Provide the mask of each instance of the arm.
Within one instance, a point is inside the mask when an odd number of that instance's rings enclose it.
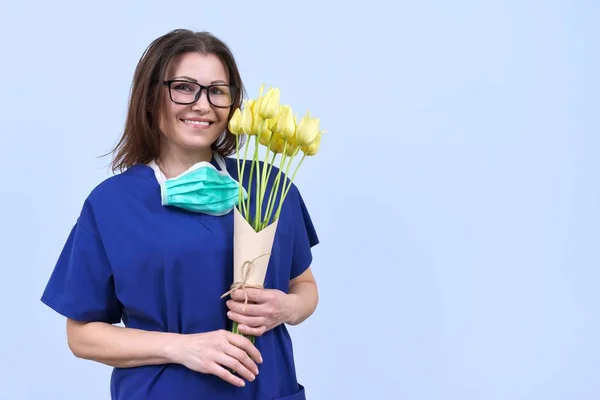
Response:
[[[67,318],[67,334],[69,347],[75,356],[115,367],[123,368],[157,364],[179,364],[197,372],[213,374],[237,386],[244,386],[243,378],[253,381],[258,371],[256,363],[262,363],[260,353],[247,338],[222,330],[192,334],[180,334],[145,331],[111,325],[120,319],[124,308],[117,296],[114,282],[115,276],[107,254],[105,245],[96,228],[97,224],[90,202],[86,202],[78,221],[71,231],[42,297],[43,302]],[[229,371],[238,372],[236,376]]]
[[[153,332],[121,327],[102,322],[82,322],[67,318],[67,334],[69,347],[76,357],[96,361],[113,367],[124,368],[169,363],[174,362],[173,354],[177,339],[177,334],[158,332]]]
[[[315,312],[318,302],[318,291],[316,281],[310,267],[299,276],[291,280],[288,298],[289,299],[288,312],[287,311],[288,317],[284,322],[290,325],[297,325],[303,322]]]
[[[247,338],[224,330],[193,334],[182,334],[147,331],[120,327],[102,322],[83,322],[67,319],[67,331],[69,347],[75,356],[120,368],[127,368],[148,365],[176,363],[198,372],[213,374],[236,386],[245,386],[244,381],[240,377],[252,381],[258,373],[257,363],[262,363],[260,352]],[[232,375],[231,370],[237,372],[238,376]]]
[[[316,281],[309,267],[305,272],[290,281],[290,286],[288,294],[276,289],[258,289],[250,288],[246,289],[249,304],[245,304],[245,298],[244,291],[240,289],[234,291],[231,295],[231,300],[226,301],[229,309],[228,317],[237,322],[242,333],[249,335],[259,336],[281,324],[297,325],[303,322],[315,311],[318,301],[318,294]]]

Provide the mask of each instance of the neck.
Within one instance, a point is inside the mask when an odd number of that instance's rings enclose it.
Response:
[[[159,159],[157,162],[162,171],[167,178],[171,178],[179,175],[184,172],[197,163],[205,161],[210,163],[212,156],[212,151],[210,148],[206,149],[192,151],[188,152],[166,146],[161,149]]]

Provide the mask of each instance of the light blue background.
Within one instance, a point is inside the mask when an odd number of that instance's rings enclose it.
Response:
[[[314,269],[322,295],[317,313],[302,326],[292,328],[299,374],[310,400],[351,399],[470,400],[588,400],[600,398],[600,326],[598,319],[600,273],[599,106],[600,3],[592,1],[502,1],[340,2],[224,2],[184,1],[106,2],[3,1],[0,6],[0,145],[3,169],[0,193],[0,242],[2,247],[0,399],[107,399],[110,367],[74,358],[67,346],[63,319],[38,300],[87,193],[108,175],[108,158],[97,159],[114,145],[123,126],[130,81],[138,58],[152,39],[174,28],[208,29],[232,46],[251,96],[255,96],[261,83],[282,87],[282,100],[301,112],[309,108],[328,132],[319,155],[304,165],[297,179],[323,243],[315,249]]]

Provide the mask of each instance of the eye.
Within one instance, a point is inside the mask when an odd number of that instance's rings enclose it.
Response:
[[[192,93],[196,91],[196,88],[192,85],[188,83],[183,83],[179,82],[181,83],[175,83],[174,87],[172,88],[180,92],[188,93]]]
[[[213,95],[217,95],[219,96],[224,95],[228,95],[229,93],[229,87],[225,85],[220,85],[216,86],[212,86],[210,89],[210,94]]]

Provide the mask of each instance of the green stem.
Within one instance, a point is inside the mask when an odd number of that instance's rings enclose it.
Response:
[[[251,335],[246,335],[240,332],[239,328],[239,324],[235,321],[231,321],[233,322],[231,332],[237,334],[244,336],[250,340],[254,345],[256,337]]]
[[[258,158],[258,152],[259,148],[258,135],[255,135],[255,150],[253,160],[253,162],[256,162],[256,181],[257,179],[256,188],[256,205],[255,203],[256,208],[255,217],[253,226],[254,226],[255,231],[258,231],[260,220],[261,222],[261,209],[260,198],[261,194],[260,165]]]
[[[239,138],[239,134],[235,134],[236,140],[236,149],[237,163],[238,181],[239,185],[238,196],[239,201],[238,205],[238,209],[242,214],[243,210],[243,203],[244,205],[242,194],[243,191],[242,180],[240,163],[240,159]]]
[[[242,184],[243,180],[244,172],[246,164],[248,148],[249,140],[250,138],[248,137],[246,142],[243,160],[241,171],[240,184]],[[242,204],[244,212],[243,214],[246,219],[248,219],[248,208],[242,198]],[[251,188],[248,188],[248,198],[250,194],[249,189]]]
[[[267,217],[268,213],[269,205],[271,202],[273,192],[274,188],[272,186],[271,188],[268,199],[267,200],[267,209],[265,213],[265,218],[262,223],[262,229],[263,229],[268,225],[268,221],[269,221]],[[269,166],[267,174],[266,181],[268,183],[270,178],[271,172],[273,168],[277,154],[277,153],[273,152],[273,155],[271,160]],[[265,185],[265,193],[266,191],[266,186],[268,185]]]
[[[282,156],[280,165],[278,173],[274,183],[274,192],[271,193],[270,200],[267,211],[266,219],[263,225],[267,225],[271,218],[272,213],[276,200],[277,195],[279,191],[279,184],[283,170],[285,162],[287,158],[286,150],[287,146],[287,140],[284,144],[284,148],[282,152]],[[284,184],[285,186],[285,179]]]
[[[305,158],[306,158],[306,154],[303,154],[303,155],[297,166],[291,179],[290,180],[285,192],[283,192],[281,197],[279,206],[277,211],[275,215],[275,219],[279,218],[279,216],[282,206],[283,202],[289,191],[297,173]],[[289,164],[288,167],[289,169]]]
[[[283,201],[286,185],[286,177],[289,181],[289,170],[295,157],[297,153],[297,151],[291,156],[290,156],[288,161],[287,162],[287,167],[285,168],[285,172],[282,185],[283,187],[280,198],[280,205]],[[276,212],[276,216],[272,219],[276,220],[278,216]],[[273,211],[274,210],[271,210],[271,215]],[[283,167],[282,165],[282,169],[283,171]]]
[[[253,158],[250,170],[248,188],[247,208],[248,212],[250,208],[250,202],[252,191],[252,185],[253,173],[255,166],[256,162],[256,158]],[[252,225],[250,215],[249,211],[246,216],[246,220]]]
[[[269,166],[266,180],[268,181],[270,177],[271,171],[273,167],[274,162],[277,155],[277,153],[273,152],[273,155],[270,163]]]
[[[303,161],[306,156],[306,154],[304,154],[298,165],[297,165],[293,175],[289,181],[288,185],[285,191],[285,196],[283,197],[287,196],[287,193],[292,185],[293,182],[295,178],[295,176],[299,169]],[[298,148],[294,154],[293,157],[295,158],[297,155],[300,149]],[[289,177],[289,169],[290,165],[288,165],[288,169],[286,171],[286,175],[287,173]]]
[[[266,146],[265,158],[264,160],[262,172],[262,184],[261,189],[262,187],[260,198],[260,202],[261,214],[262,212],[262,204],[263,206],[267,185],[267,172],[268,168],[269,150],[268,146]],[[259,219],[259,227],[263,226],[262,225],[262,219]]]

